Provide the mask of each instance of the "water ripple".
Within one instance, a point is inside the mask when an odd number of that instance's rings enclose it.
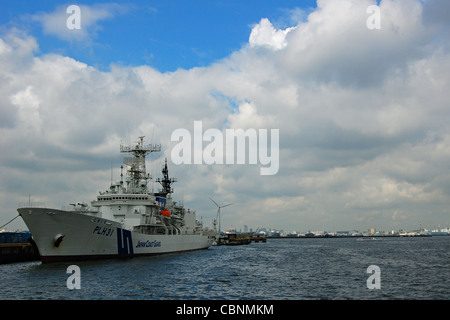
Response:
[[[81,290],[69,290],[66,286],[68,263],[62,263],[43,265],[38,262],[17,263],[0,266],[0,280],[3,285],[0,294],[0,299],[76,299],[103,300],[124,299],[135,300],[139,299],[190,300],[202,299],[239,300],[251,299],[255,300],[344,299],[450,299],[448,284],[449,268],[450,237],[433,237],[429,238],[390,238],[372,242],[359,242],[353,239],[269,239],[267,243],[256,243],[245,246],[228,247],[222,246],[196,252],[122,260],[111,260],[77,263],[81,270]],[[365,271],[370,264],[380,266],[381,289],[368,290],[366,282],[369,276]]]

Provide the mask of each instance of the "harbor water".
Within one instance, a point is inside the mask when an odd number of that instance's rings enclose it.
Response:
[[[15,263],[0,265],[0,281],[2,285],[0,300],[52,299],[71,300],[110,300],[114,299],[151,300],[313,300],[325,299],[329,300],[354,299],[375,300],[390,299],[448,300],[450,296],[449,280],[450,276],[450,236],[437,237],[384,238],[380,241],[358,241],[354,238],[268,239],[266,243],[255,243],[239,246],[217,246],[201,251],[119,260],[107,260],[72,263],[79,267],[79,289],[69,289],[67,280],[73,274],[67,270],[71,263],[40,264],[40,261]],[[369,266],[378,266],[379,274],[368,271]],[[378,288],[369,289],[369,283],[378,283]]]

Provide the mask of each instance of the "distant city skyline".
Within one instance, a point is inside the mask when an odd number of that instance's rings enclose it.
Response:
[[[308,233],[327,233],[332,234],[348,232],[351,233],[377,233],[377,232],[390,234],[394,233],[403,232],[412,232],[421,231],[428,232],[435,231],[439,232],[441,231],[446,232],[450,232],[450,224],[446,226],[440,226],[426,227],[420,226],[416,229],[407,229],[399,228],[401,229],[383,230],[377,229],[373,227],[368,228],[364,229],[352,229],[332,230],[326,229],[306,230],[288,229],[286,230],[281,228],[269,227],[254,228],[244,225],[243,228],[234,228],[224,229],[221,231],[253,232],[264,232],[268,233],[273,232],[278,232],[286,234],[293,233],[303,234]]]

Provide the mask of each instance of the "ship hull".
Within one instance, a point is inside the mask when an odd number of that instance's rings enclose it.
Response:
[[[48,208],[20,208],[18,211],[30,231],[37,246],[43,263],[117,258],[128,258],[136,256],[144,256],[200,250],[210,248],[215,237],[204,235],[199,232],[192,231],[188,234],[168,235],[153,235],[145,234],[126,229],[120,223],[91,215],[83,214],[77,212],[52,209]]]

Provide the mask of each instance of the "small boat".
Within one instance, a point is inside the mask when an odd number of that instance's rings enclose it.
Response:
[[[380,241],[383,240],[379,237],[360,237],[356,240],[359,241]]]

